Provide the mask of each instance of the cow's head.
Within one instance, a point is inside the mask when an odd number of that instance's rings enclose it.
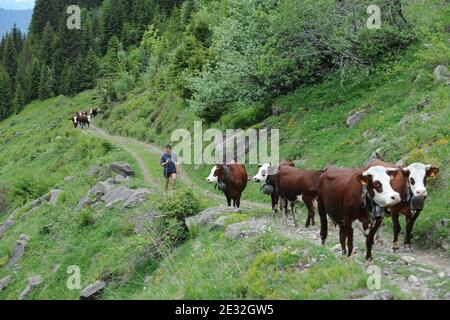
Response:
[[[426,177],[432,177],[436,176],[439,172],[439,168],[435,167],[431,165],[427,165],[420,163],[414,163],[403,169],[403,174],[408,177],[409,187],[411,192],[414,197],[421,198],[426,198],[427,194],[426,185]]]
[[[358,180],[364,185],[366,185],[369,193],[374,202],[381,207],[392,206],[400,202],[401,200],[399,193],[393,190],[390,182],[399,172],[399,168],[386,168],[382,166],[375,166],[368,169],[358,176]]]
[[[71,120],[73,123],[75,128],[77,127],[78,123],[78,114],[74,113],[71,119]]]
[[[221,166],[219,165],[214,165],[214,166],[211,170],[210,174],[209,175],[206,179],[207,182],[210,183],[217,183],[218,181],[218,170],[219,170]]]
[[[260,166],[258,172],[253,178],[253,181],[256,182],[260,182],[265,183],[268,177],[272,170],[271,168],[271,164],[269,163],[265,163],[261,165]]]

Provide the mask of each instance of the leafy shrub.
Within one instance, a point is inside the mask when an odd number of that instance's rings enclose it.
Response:
[[[11,196],[14,200],[20,204],[22,204],[28,201],[33,200],[42,196],[48,191],[50,184],[45,178],[32,176],[31,175],[24,178],[20,178],[14,185],[11,191]]]
[[[163,213],[167,214],[168,217],[175,218],[179,220],[185,219],[187,217],[192,216],[198,213],[200,209],[200,205],[198,200],[193,193],[192,189],[180,189],[172,194],[165,196],[159,208]]]
[[[8,202],[7,198],[8,190],[6,186],[0,185],[0,215],[4,213],[8,208]]]

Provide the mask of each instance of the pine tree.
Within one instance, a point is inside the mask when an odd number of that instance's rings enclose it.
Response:
[[[38,99],[39,97],[39,87],[40,81],[41,69],[37,60],[35,58],[32,63],[31,69],[29,73],[28,84],[28,89],[29,91],[27,95],[28,97],[28,101],[32,101]]]
[[[117,37],[114,36],[110,41],[108,46],[108,50],[106,56],[106,75],[114,80],[116,77],[119,71],[119,66],[118,53],[120,49],[120,43]]]
[[[7,38],[6,37],[6,42],[3,50],[2,61],[2,65],[3,65],[11,80],[12,81],[14,81],[16,75],[17,69],[17,53],[12,34],[9,34]]]
[[[52,71],[47,65],[43,65],[41,70],[39,87],[38,92],[40,101],[41,100],[48,99],[54,95],[53,87],[54,85],[54,81]]]
[[[15,95],[13,101],[13,108],[16,113],[20,111],[26,103],[26,100],[25,93],[20,83],[18,83],[15,90]]]
[[[80,90],[84,90],[93,88],[95,86],[97,77],[98,77],[99,69],[98,59],[94,52],[92,50],[88,53],[87,57],[84,62],[82,69],[82,73],[83,77],[81,85]]]
[[[52,63],[52,59],[54,51],[53,47],[54,45],[54,33],[53,28],[52,28],[50,23],[48,22],[44,28],[40,43],[39,54],[39,60],[44,64],[50,65]]]
[[[1,120],[7,117],[12,111],[12,105],[11,90],[12,92],[11,81],[8,72],[3,68],[0,67],[0,120]]]

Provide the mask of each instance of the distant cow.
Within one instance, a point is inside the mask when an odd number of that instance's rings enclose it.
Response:
[[[74,126],[74,128],[77,128],[78,124],[78,113],[74,113],[71,118],[71,120]]]
[[[391,182],[399,172],[398,168],[387,168],[380,166],[374,166],[367,169],[350,169],[328,168],[319,178],[318,205],[321,225],[321,229],[320,233],[323,245],[327,237],[328,228],[327,219],[327,215],[339,225],[340,241],[343,254],[346,254],[346,240],[348,249],[348,256],[352,255],[353,247],[353,226],[358,220],[362,225],[366,238],[366,259],[371,261],[372,257],[371,251],[375,234],[382,221],[382,208],[396,205],[401,201],[399,193],[392,189]]]
[[[295,214],[295,202],[298,196],[302,196],[302,199],[308,211],[308,215],[305,227],[309,227],[311,224],[315,225],[314,216],[314,207],[313,202],[317,196],[320,176],[325,171],[314,171],[304,170],[287,166],[283,166],[277,171],[276,182],[277,190],[280,197],[285,200],[284,209],[285,214],[284,216],[285,220],[287,216],[287,208],[288,204],[287,201],[291,201],[291,209],[294,221],[294,224],[297,228],[297,222]]]
[[[413,226],[420,213],[423,209],[426,197],[427,197],[426,182],[427,177],[433,177],[438,174],[439,168],[419,163],[413,163],[405,168],[397,167],[401,173],[394,178],[391,183],[394,190],[400,194],[401,202],[386,209],[390,212],[392,218],[394,235],[393,246],[394,251],[399,250],[398,236],[401,229],[399,221],[399,215],[402,214],[406,217],[406,233],[404,245],[406,249],[411,249],[411,242]],[[368,167],[376,166],[391,167],[396,167],[394,164],[385,162],[378,159],[373,159],[368,163]]]
[[[253,181],[263,183],[262,189],[264,189],[264,193],[271,195],[272,205],[272,213],[274,216],[277,211],[277,205],[280,199],[279,198],[278,192],[276,189],[276,174],[279,169],[283,166],[288,166],[295,167],[295,164],[290,161],[284,160],[279,163],[278,167],[274,167],[269,163],[265,163],[261,165],[259,169],[257,174],[253,177]],[[280,210],[282,210],[281,203],[280,201]]]
[[[233,206],[239,208],[240,208],[240,201],[242,193],[246,187],[248,178],[245,166],[240,164],[218,164],[213,167],[209,176],[205,179],[209,183],[216,183],[219,188],[225,195],[227,200],[228,206],[231,206],[231,200],[233,200]]]
[[[78,124],[83,128],[87,125],[88,129],[90,126],[90,118],[87,114],[86,112],[80,112],[79,114],[78,112],[77,120]]]
[[[98,111],[97,108],[94,108],[90,110],[90,115],[92,118],[93,119],[98,115]]]

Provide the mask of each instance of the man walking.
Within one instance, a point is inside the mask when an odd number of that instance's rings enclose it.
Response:
[[[178,157],[174,152],[173,154],[171,145],[167,144],[165,147],[165,151],[162,155],[161,158],[160,163],[163,168],[163,173],[165,180],[165,192],[169,191],[168,190],[169,180],[172,179],[173,184],[174,188],[176,184],[177,173],[179,170],[179,164]]]

